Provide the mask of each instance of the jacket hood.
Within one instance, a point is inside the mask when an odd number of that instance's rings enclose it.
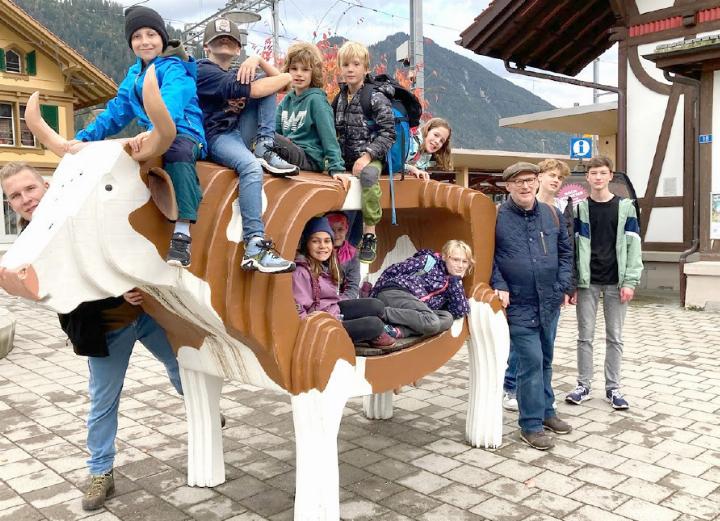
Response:
[[[165,50],[161,53],[159,57],[166,58],[177,58],[182,62],[185,68],[192,77],[196,79],[197,77],[197,63],[193,57],[188,56],[183,46],[179,40],[170,40]]]

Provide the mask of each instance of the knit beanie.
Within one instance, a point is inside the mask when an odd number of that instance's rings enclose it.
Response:
[[[167,47],[169,37],[165,25],[165,23],[161,16],[154,10],[143,6],[135,6],[128,8],[125,12],[125,35],[129,45],[132,49],[132,35],[138,30],[144,27],[150,28],[156,31],[160,36],[163,42],[163,50]]]
[[[334,242],[334,233],[326,217],[313,217],[306,225],[302,237],[303,250],[308,239],[315,233],[320,232],[326,232]]]

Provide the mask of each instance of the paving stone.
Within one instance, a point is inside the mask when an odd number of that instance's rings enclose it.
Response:
[[[572,492],[582,486],[583,482],[567,476],[550,471],[545,471],[531,478],[532,485],[543,490],[562,496],[567,496]]]
[[[434,498],[449,504],[466,510],[489,498],[490,494],[481,491],[475,488],[460,484],[455,483],[429,494]]]
[[[708,495],[717,488],[717,483],[679,473],[680,472],[673,472],[658,482],[659,484],[686,492],[695,496],[704,497]]]
[[[419,521],[483,521],[481,517],[468,511],[449,505],[443,504],[434,509],[424,513],[419,517]]]
[[[665,507],[659,506],[640,499],[633,498],[616,509],[615,513],[637,521],[672,521],[679,517],[680,513]]]
[[[417,517],[428,511],[440,506],[441,502],[413,490],[407,490],[383,499],[380,503],[397,512],[402,512],[412,518]]]
[[[429,494],[436,491],[441,488],[451,484],[451,481],[445,478],[428,472],[423,470],[417,472],[399,479],[398,483],[423,494]]]
[[[582,503],[544,490],[541,490],[522,501],[522,504],[538,511],[548,514],[557,518],[562,519],[570,513],[580,507]]]
[[[530,515],[532,511],[526,507],[506,500],[499,497],[493,497],[469,510],[473,513],[490,520],[497,521],[519,521],[524,519]]]
[[[583,503],[607,510],[613,510],[630,499],[630,496],[610,489],[591,484],[586,484],[569,495],[568,497]]]
[[[654,503],[659,503],[675,492],[675,490],[670,488],[648,482],[637,478],[632,477],[615,487],[619,492]]]
[[[247,509],[241,504],[221,495],[216,494],[213,498],[193,505],[184,509],[191,517],[195,521],[221,521],[242,513]]]

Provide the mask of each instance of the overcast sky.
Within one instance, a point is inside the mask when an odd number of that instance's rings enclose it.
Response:
[[[296,40],[317,41],[323,33],[340,35],[369,45],[399,31],[409,32],[409,0],[279,0],[280,22],[280,45],[283,51]],[[488,4],[490,0],[423,0],[424,35],[444,47],[474,59],[495,73],[532,92],[558,107],[569,107],[576,103],[583,105],[592,103],[592,90],[566,85],[547,80],[538,80],[508,73],[501,61],[476,55],[455,44],[460,34]],[[199,22],[226,5],[226,0],[148,0],[142,4],[156,10],[171,23],[179,28],[185,23]],[[249,43],[260,49],[272,31],[270,9],[261,12],[263,19],[249,27]],[[615,47],[600,57],[600,83],[617,85],[617,52]],[[577,77],[592,81],[592,64]],[[615,99],[614,94],[599,98],[602,103]],[[129,0],[119,0],[126,6],[137,2]]]

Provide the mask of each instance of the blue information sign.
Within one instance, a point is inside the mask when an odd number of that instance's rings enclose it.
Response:
[[[570,138],[570,155],[571,159],[588,159],[592,157],[592,138]]]

